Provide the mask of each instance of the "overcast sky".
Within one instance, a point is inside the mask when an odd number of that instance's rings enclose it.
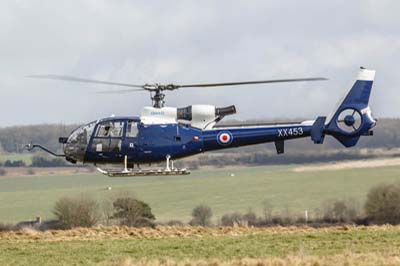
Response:
[[[371,0],[349,1],[265,1],[199,1],[67,0],[63,1],[47,0],[2,0],[0,4],[0,89],[1,93],[0,126],[45,123],[80,123],[111,115],[138,115],[143,106],[151,104],[147,92],[118,95],[97,95],[94,91],[120,88],[108,86],[29,79],[23,76],[35,74],[58,74],[129,83],[183,83],[214,82],[322,76],[327,77],[329,81],[283,85],[275,84],[220,88],[186,89],[167,93],[167,106],[183,106],[191,104],[237,105],[238,119],[307,118],[313,119],[319,115],[328,115],[356,75],[360,65],[377,70],[371,105],[375,117],[400,117],[399,79],[400,59],[400,1]]]

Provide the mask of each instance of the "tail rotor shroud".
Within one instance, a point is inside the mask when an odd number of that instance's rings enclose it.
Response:
[[[338,115],[337,122],[337,127],[346,133],[353,133],[360,129],[360,128],[362,124],[362,115],[357,109],[349,108],[344,110]]]

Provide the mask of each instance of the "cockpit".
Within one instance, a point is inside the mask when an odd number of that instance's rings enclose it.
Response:
[[[67,158],[71,161],[84,161],[87,151],[103,155],[103,154],[118,153],[122,152],[122,146],[124,138],[136,138],[139,132],[138,125],[140,119],[134,118],[108,118],[103,120],[93,121],[74,130],[66,141],[64,151]]]
[[[77,161],[83,160],[87,149],[87,147],[93,133],[94,129],[96,125],[96,121],[93,121],[83,126],[79,127],[73,131],[66,142],[66,144],[64,150],[66,157],[74,160]]]

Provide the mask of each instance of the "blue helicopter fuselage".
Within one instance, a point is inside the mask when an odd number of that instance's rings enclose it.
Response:
[[[277,142],[285,140],[310,136],[311,129],[311,125],[305,125],[300,123],[294,124],[247,126],[216,128],[208,130],[203,130],[183,124],[156,124],[148,125],[142,124],[138,118],[127,117],[125,118],[109,118],[96,123],[95,127],[85,150],[81,155],[84,162],[91,163],[121,163],[127,155],[128,162],[141,163],[150,163],[164,161],[167,155],[174,159],[185,157],[208,151],[230,148],[269,142]],[[120,136],[110,136],[104,137],[97,134],[102,123],[111,123],[109,122],[122,124]],[[129,123],[137,127],[137,133],[134,137],[127,133]],[[80,134],[85,134],[83,130]]]

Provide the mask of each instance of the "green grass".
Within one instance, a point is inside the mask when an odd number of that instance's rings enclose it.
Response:
[[[245,211],[250,208],[261,214],[262,201],[266,199],[270,200],[277,211],[287,209],[296,213],[302,213],[306,209],[312,212],[315,208],[320,207],[323,201],[331,199],[353,198],[363,201],[368,191],[372,186],[384,182],[395,182],[400,180],[400,167],[388,167],[316,172],[291,172],[289,167],[269,166],[267,167],[250,167],[235,169],[207,170],[197,171],[188,176],[118,178],[109,178],[100,174],[62,176],[6,177],[0,178],[0,222],[14,222],[33,218],[38,215],[45,219],[51,217],[51,210],[56,200],[63,196],[92,195],[100,200],[127,191],[132,192],[137,196],[150,204],[157,219],[163,221],[174,219],[188,220],[193,207],[201,203],[206,204],[213,208],[215,220],[226,212]],[[104,188],[109,186],[113,188],[110,192]],[[235,176],[231,177],[232,172]]]
[[[330,256],[340,254],[374,254],[388,256],[400,256],[400,230],[392,228],[385,230],[354,230],[346,231],[336,230],[308,232],[294,232],[288,233],[282,232],[278,234],[264,233],[254,235],[248,234],[237,236],[212,236],[180,238],[146,239],[118,239],[55,241],[31,240],[0,240],[0,265],[92,265],[109,261],[116,258],[131,258],[135,260],[144,259],[155,259],[170,258],[175,260],[190,259],[211,259],[228,260],[244,258],[264,258],[289,255],[312,256]]]

